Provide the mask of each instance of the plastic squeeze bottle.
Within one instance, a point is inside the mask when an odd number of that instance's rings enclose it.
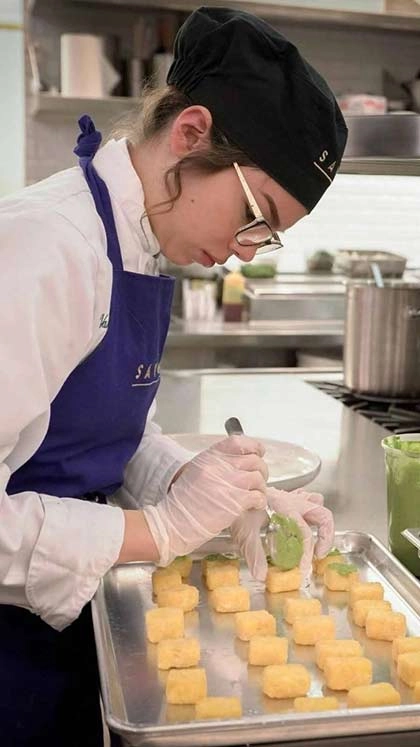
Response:
[[[243,294],[245,286],[245,279],[241,273],[235,271],[230,273],[224,278],[222,298],[223,315],[225,322],[233,322],[242,321],[244,305],[243,298]]]

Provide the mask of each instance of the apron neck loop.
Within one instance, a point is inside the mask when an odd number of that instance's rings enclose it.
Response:
[[[77,144],[73,152],[81,159],[92,160],[100,145],[102,140],[102,135],[100,131],[96,130],[94,123],[90,117],[85,114],[78,121],[79,126],[81,131],[77,139]]]

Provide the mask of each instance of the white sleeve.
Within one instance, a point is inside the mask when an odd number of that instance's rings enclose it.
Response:
[[[150,408],[144,433],[138,448],[125,469],[123,485],[114,496],[115,503],[124,508],[135,508],[150,504],[156,504],[167,492],[173,477],[180,468],[193,458],[193,454],[177,444],[174,440],[162,434],[161,429],[153,420],[156,410],[156,401],[154,400]]]
[[[47,431],[51,403],[67,377],[91,348],[96,326],[96,300],[98,280],[98,257],[78,230],[59,216],[51,212],[29,220],[24,214],[13,218],[0,213],[0,361],[0,603],[26,607],[57,629],[62,629],[76,618],[95,592],[100,579],[117,559],[123,539],[124,517],[119,508],[88,503],[80,500],[43,495],[28,491],[8,496],[6,489],[10,474],[30,458],[40,445]]]

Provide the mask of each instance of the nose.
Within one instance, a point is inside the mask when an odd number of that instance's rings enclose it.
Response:
[[[248,246],[242,246],[234,239],[231,244],[230,248],[231,252],[237,256],[241,260],[245,262],[249,262],[255,257],[258,247],[254,245]]]

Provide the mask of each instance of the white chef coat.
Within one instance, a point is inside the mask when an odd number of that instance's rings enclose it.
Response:
[[[100,579],[117,560],[123,540],[124,516],[120,507],[26,491],[9,497],[6,491],[9,476],[36,452],[48,429],[51,403],[75,367],[98,346],[107,330],[101,324],[102,315],[109,313],[112,279],[112,266],[107,256],[105,232],[81,169],[76,167],[59,173],[12,196],[0,201],[0,448],[0,603],[26,607],[59,631],[72,622],[95,593]],[[124,270],[146,274],[157,274],[158,245],[146,218],[139,224],[144,211],[144,197],[141,183],[131,163],[126,140],[111,140],[95,156],[94,165],[108,187],[122,253]],[[174,473],[192,456],[162,434],[152,420],[156,407],[153,402],[141,443],[125,470],[123,487],[114,497],[119,506],[134,508],[160,499],[166,492]]]

